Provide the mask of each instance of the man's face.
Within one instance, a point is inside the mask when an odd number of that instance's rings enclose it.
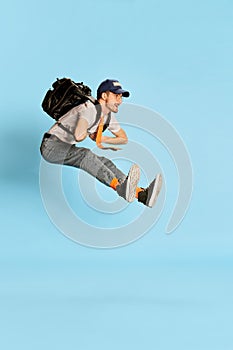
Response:
[[[119,107],[122,102],[122,94],[116,94],[108,91],[106,101],[105,99],[106,106],[109,110],[110,112],[117,113]]]

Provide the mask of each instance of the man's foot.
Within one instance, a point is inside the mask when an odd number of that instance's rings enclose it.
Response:
[[[135,195],[138,182],[140,178],[140,167],[139,169],[138,165],[135,164],[131,166],[131,167],[127,177],[126,178],[124,182],[117,186],[116,187],[116,192],[117,192],[119,196],[123,197],[126,201],[131,202],[135,199]]]
[[[162,185],[162,175],[160,174],[159,173],[156,177],[146,189],[141,189],[143,190],[138,193],[138,201],[149,207],[153,207],[153,206],[155,203],[160,192]]]

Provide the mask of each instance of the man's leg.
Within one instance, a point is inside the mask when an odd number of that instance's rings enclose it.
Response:
[[[62,164],[78,168],[83,170],[95,177],[101,182],[110,187],[111,182],[116,175],[102,162],[101,157],[99,157],[89,150],[89,149],[81,147],[77,147],[63,142],[54,136],[50,136],[43,139],[41,147],[41,153],[45,160],[49,161],[51,163]]]
[[[102,156],[103,157],[99,157],[101,161],[105,164],[106,167],[110,169],[115,176],[119,181],[121,183],[125,180],[126,176],[121,170],[117,168],[117,167],[112,161],[107,158]]]
[[[131,203],[135,196],[137,184],[140,176],[140,170],[136,165],[132,166],[127,177],[109,160],[103,157],[99,157],[90,150],[82,147],[77,147],[64,143],[54,136],[51,136],[43,139],[41,147],[41,153],[44,159],[52,163],[62,164],[79,168],[87,172],[104,184],[115,189],[119,195]]]

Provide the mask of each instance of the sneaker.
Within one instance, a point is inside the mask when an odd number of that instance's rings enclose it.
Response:
[[[149,207],[153,207],[156,201],[161,189],[162,185],[162,175],[160,174],[159,173],[156,177],[147,188],[138,193],[138,201]]]
[[[119,196],[123,197],[126,201],[131,202],[133,202],[135,198],[135,195],[138,182],[140,178],[140,167],[139,169],[138,165],[135,164],[131,166],[131,167],[127,177],[126,178],[123,183],[122,183],[116,187],[116,192],[117,192]]]

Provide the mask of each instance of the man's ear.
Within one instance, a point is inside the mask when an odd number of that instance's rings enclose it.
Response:
[[[108,96],[109,95],[105,92],[103,92],[101,97],[105,102],[106,100]]]

